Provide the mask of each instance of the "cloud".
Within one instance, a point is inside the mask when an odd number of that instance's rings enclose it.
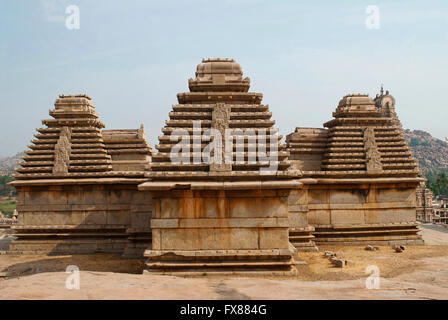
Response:
[[[141,45],[123,48],[110,49],[105,51],[97,52],[87,55],[66,60],[53,62],[46,64],[36,65],[28,67],[23,68],[16,70],[17,73],[22,72],[34,71],[38,70],[49,69],[65,66],[91,60],[104,58],[105,57],[114,56],[131,53],[137,50],[143,49],[148,47],[148,44],[143,44]]]
[[[50,22],[64,22],[66,18],[65,13],[65,9],[69,4],[67,0],[41,0],[41,5],[43,12],[45,21]]]
[[[398,23],[403,24],[408,23],[412,23],[432,21],[439,20],[439,19],[446,20],[448,17],[448,11],[444,10],[414,10],[410,11],[397,13],[388,13],[387,18],[387,22]]]

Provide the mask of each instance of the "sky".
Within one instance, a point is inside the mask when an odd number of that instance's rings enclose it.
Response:
[[[448,0],[369,1],[223,0],[150,1],[144,0],[0,0],[0,156],[11,156],[26,149],[42,120],[51,118],[48,114],[59,94],[89,94],[107,129],[137,128],[144,123],[151,146],[156,143],[173,104],[177,103],[176,93],[188,91],[188,79],[193,78],[197,66],[203,58],[215,57],[232,58],[242,65],[244,75],[251,79],[251,91],[264,93],[263,103],[268,104],[281,134],[286,135],[298,127],[319,127],[332,118],[332,113],[343,96],[350,93],[367,93],[374,98],[382,83],[396,99],[396,110],[404,128],[424,130],[441,139],[448,136],[448,101],[446,77],[448,73]],[[70,4],[79,7],[79,29],[67,29],[66,20],[72,16],[65,10]],[[367,28],[366,20],[372,22],[372,11],[366,11],[369,5],[375,5],[379,13],[379,28]]]

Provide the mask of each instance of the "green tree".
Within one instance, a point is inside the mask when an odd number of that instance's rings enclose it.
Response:
[[[436,173],[432,172],[428,172],[425,176],[427,180],[427,185],[436,196],[440,195],[447,196],[448,196],[448,178],[446,173],[444,172],[440,172]]]
[[[7,186],[8,183],[15,180],[15,179],[9,176],[0,176],[0,196],[16,196],[17,194],[16,189],[13,187]]]

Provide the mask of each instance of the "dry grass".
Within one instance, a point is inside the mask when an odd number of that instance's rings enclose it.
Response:
[[[365,277],[366,266],[375,265],[381,270],[381,277],[390,278],[406,273],[410,273],[423,268],[423,264],[418,261],[425,258],[444,256],[448,256],[448,246],[408,246],[406,251],[397,254],[391,247],[382,246],[379,251],[366,251],[363,247],[348,246],[344,247],[321,247],[319,252],[308,252],[299,254],[299,258],[308,263],[304,265],[297,265],[298,276],[293,278],[304,281],[331,281],[352,280]],[[48,256],[44,255],[0,255],[0,272],[7,272],[8,277],[14,277],[30,275],[36,273],[65,271],[68,265],[77,265],[81,270],[90,271],[141,274],[145,259],[121,259],[120,255],[112,254],[97,254],[91,255]],[[334,267],[328,258],[323,255],[326,250],[337,252],[343,252],[345,259],[352,260],[355,264],[340,268]],[[271,279],[291,279],[291,277],[267,277]]]
[[[305,281],[334,280],[349,280],[358,279],[365,276],[366,267],[370,265],[375,265],[380,269],[381,277],[388,278],[392,278],[404,273],[410,273],[423,268],[422,264],[419,260],[426,258],[444,256],[448,256],[448,246],[407,246],[407,249],[401,253],[396,253],[391,246],[381,246],[379,251],[366,251],[363,246],[358,246],[320,247],[320,252],[302,253],[298,256],[309,264],[299,267],[299,279]],[[343,268],[337,268],[333,266],[328,258],[323,255],[326,250],[337,252],[343,252],[344,259],[354,261],[355,265],[350,265]]]

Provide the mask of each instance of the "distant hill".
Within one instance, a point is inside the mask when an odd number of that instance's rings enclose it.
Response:
[[[11,157],[0,157],[0,176],[7,176],[13,174],[15,166],[16,167],[18,167],[18,161],[19,163],[21,159],[20,157],[26,155],[23,153],[19,153]]]
[[[432,136],[427,132],[420,130],[413,130],[405,129],[405,135],[410,147],[413,149],[415,157],[417,158],[420,168],[424,174],[431,172],[438,172],[443,171],[448,173],[448,143]]]

